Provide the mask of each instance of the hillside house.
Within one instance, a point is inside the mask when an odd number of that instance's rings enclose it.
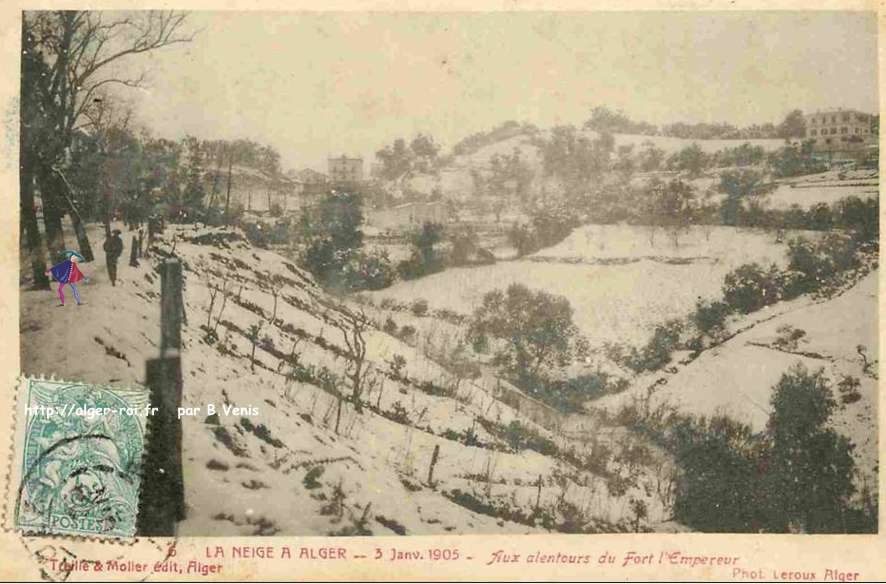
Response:
[[[830,160],[860,160],[870,155],[872,145],[878,142],[877,136],[873,129],[873,117],[869,114],[854,110],[837,109],[812,113],[805,116],[806,126],[805,139],[811,143],[815,153]]]
[[[305,200],[311,201],[324,196],[330,192],[331,186],[329,178],[324,174],[309,168],[296,172],[294,178],[302,184],[301,194]]]
[[[363,172],[363,159],[359,157],[351,158],[343,155],[337,158],[331,156],[328,160],[328,170],[329,180],[336,185],[352,185],[362,183],[364,179]]]

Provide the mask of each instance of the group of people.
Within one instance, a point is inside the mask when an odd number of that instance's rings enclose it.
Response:
[[[65,250],[62,255],[64,259],[47,271],[45,275],[50,275],[58,284],[57,294],[60,302],[58,306],[64,306],[65,302],[64,289],[66,285],[70,286],[77,306],[82,304],[76,284],[81,281],[87,282],[89,281],[79,269],[78,263],[86,260],[79,252],[72,250]],[[124,245],[119,228],[110,231],[103,244],[103,250],[105,254],[107,273],[112,285],[116,287],[118,262],[123,253]],[[137,258],[141,256],[142,241],[143,241],[141,230],[138,237],[133,236],[133,245],[130,265],[138,266]],[[152,220],[148,226],[148,245],[149,247],[155,235],[162,231],[162,224]]]

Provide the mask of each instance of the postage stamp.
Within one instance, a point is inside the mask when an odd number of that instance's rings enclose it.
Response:
[[[150,408],[148,391],[144,389],[123,389],[77,382],[24,378],[19,386],[16,427],[7,497],[7,524],[24,534],[41,535],[72,535],[122,538],[135,536],[139,500],[140,474]]]

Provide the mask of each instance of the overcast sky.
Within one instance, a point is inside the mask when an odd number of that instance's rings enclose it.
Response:
[[[188,134],[209,138],[249,138],[276,146],[286,168],[310,166],[324,171],[327,154],[372,155],[383,143],[425,131],[446,147],[469,134],[509,120],[528,121],[543,127],[564,123],[581,124],[596,104],[624,110],[630,117],[658,124],[680,121],[727,122],[738,125],[779,121],[793,107],[808,111],[833,107],[878,111],[875,13],[805,12],[391,14],[199,12],[191,14],[191,26],[202,29],[193,43],[168,48],[130,63],[149,70],[150,87],[130,94],[140,120],[154,135],[175,138]]]

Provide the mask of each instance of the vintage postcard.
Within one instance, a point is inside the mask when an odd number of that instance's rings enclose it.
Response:
[[[881,14],[875,2],[797,2],[569,3],[318,3],[181,1],[158,7],[134,0],[89,3],[13,0],[0,10],[2,136],[0,230],[2,354],[0,372],[0,580],[462,580],[865,581],[886,579],[880,518],[879,157]]]

